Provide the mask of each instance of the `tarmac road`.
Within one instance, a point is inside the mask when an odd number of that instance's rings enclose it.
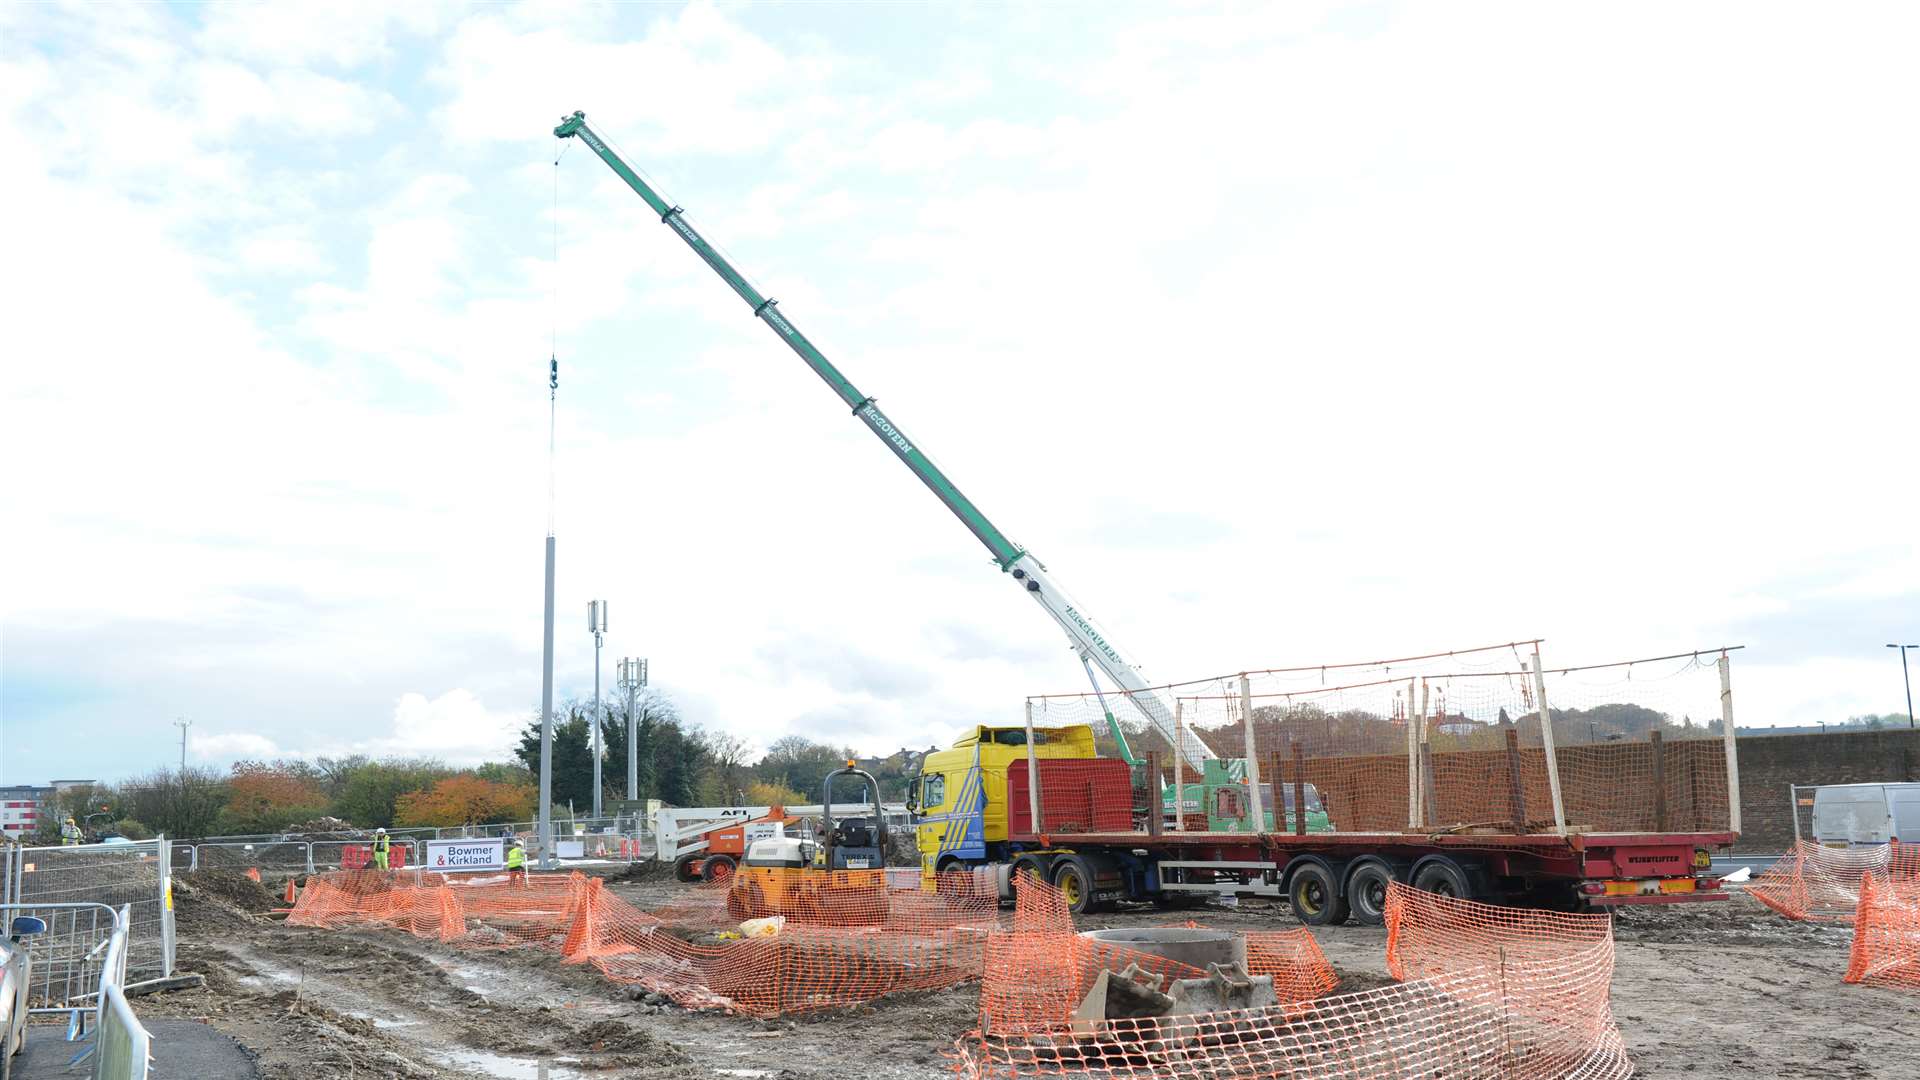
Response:
[[[201,1080],[257,1080],[259,1075],[250,1056],[232,1039],[201,1022],[176,1019],[155,1019],[142,1021],[153,1038],[152,1073],[157,1076]],[[65,1042],[65,1026],[30,1026],[23,1050],[13,1062],[12,1080],[63,1080],[92,1076],[92,1059],[71,1070],[67,1066],[87,1044]]]

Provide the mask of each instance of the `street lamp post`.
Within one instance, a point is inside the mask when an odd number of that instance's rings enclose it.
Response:
[[[603,601],[590,601],[589,621],[595,647],[594,692],[591,732],[591,747],[593,762],[592,814],[596,819],[602,816],[603,808],[602,784],[601,707],[601,652],[607,624],[607,604]]]
[[[1889,643],[1886,647],[1899,649],[1905,686],[1910,728],[1916,728],[1910,677],[1907,665],[1906,652],[1908,648],[1920,649],[1920,645],[1908,644],[1895,644]]]

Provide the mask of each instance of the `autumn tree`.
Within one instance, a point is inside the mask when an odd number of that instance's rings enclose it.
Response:
[[[782,783],[756,780],[750,783],[745,790],[745,800],[747,804],[789,807],[809,804],[809,799],[800,792],[786,786]]]
[[[228,834],[240,834],[274,832],[293,824],[324,815],[328,809],[328,799],[313,774],[304,770],[286,768],[280,763],[241,761],[234,764],[227,785],[227,805],[220,818],[221,832]]]
[[[396,800],[395,819],[398,825],[447,827],[477,824],[495,824],[528,820],[533,815],[537,792],[533,786],[489,781],[470,774],[442,778],[427,790],[401,794]]]

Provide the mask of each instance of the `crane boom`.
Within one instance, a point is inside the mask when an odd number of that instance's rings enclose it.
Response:
[[[681,208],[667,202],[588,126],[583,112],[576,111],[553,130],[555,138],[579,137],[669,225],[829,387],[872,432],[935,494],[987,548],[999,566],[1042,606],[1067,635],[1082,658],[1100,669],[1159,733],[1194,765],[1216,756],[1192,731],[1180,732],[1167,705],[1075,602],[1053,581],[1040,561],[1001,532],[879,407],[873,397],[862,394],[777,308],[776,300],[762,295],[686,221]]]

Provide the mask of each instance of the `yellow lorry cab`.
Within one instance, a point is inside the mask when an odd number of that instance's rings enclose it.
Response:
[[[929,881],[942,872],[988,861],[1000,862],[1008,859],[1007,773],[1012,762],[1028,757],[1027,728],[979,726],[947,749],[926,755],[919,776],[908,785],[908,804],[916,819],[916,837],[923,879]],[[1036,759],[1091,759],[1096,757],[1094,733],[1088,724],[1033,728],[1033,753]]]

